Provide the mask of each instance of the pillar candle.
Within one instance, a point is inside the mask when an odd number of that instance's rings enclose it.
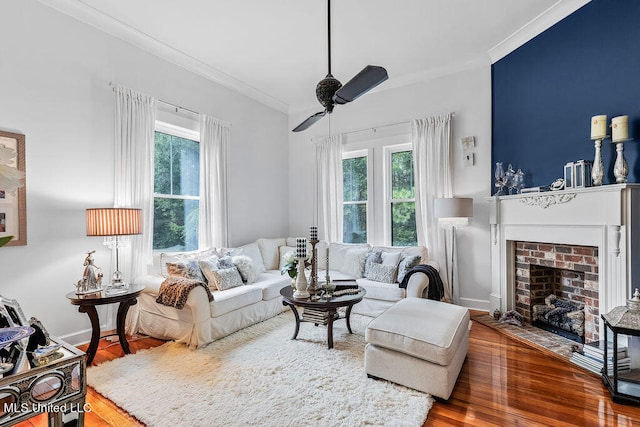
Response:
[[[296,257],[299,258],[306,258],[306,238],[305,238],[300,237],[296,238]]]
[[[606,130],[607,115],[599,115],[597,116],[593,116],[591,120],[591,139],[601,139],[607,135]]]
[[[326,266],[327,276],[328,274],[329,269],[330,271],[329,264],[329,249],[327,246],[326,253]]]
[[[612,132],[612,142],[624,141],[628,139],[628,116],[619,116],[612,118],[611,124]]]

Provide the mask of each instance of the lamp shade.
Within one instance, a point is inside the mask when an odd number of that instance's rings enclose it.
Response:
[[[108,236],[129,235],[142,234],[142,210],[133,208],[94,208],[86,210],[86,230],[87,236]]]
[[[473,198],[457,198],[439,198],[434,200],[434,214],[436,218],[468,218],[473,216]]]

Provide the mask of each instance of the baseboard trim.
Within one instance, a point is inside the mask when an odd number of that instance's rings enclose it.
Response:
[[[482,311],[489,312],[490,308],[490,302],[487,300],[480,300],[468,298],[459,298],[459,305],[472,309]]]

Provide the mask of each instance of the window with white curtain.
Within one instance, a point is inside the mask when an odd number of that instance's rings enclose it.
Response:
[[[198,233],[200,189],[200,134],[196,131],[167,123],[156,121],[154,151],[154,206],[153,251],[186,251],[198,249]]]
[[[385,180],[387,189],[386,193],[386,208],[389,213],[385,226],[390,235],[392,246],[410,246],[417,245],[417,239],[415,209],[415,190],[413,160],[413,152],[409,146],[387,147],[386,150],[385,162],[386,168]]]
[[[343,154],[343,242],[348,243],[358,243],[365,242],[375,245],[409,246],[417,244],[415,209],[415,189],[412,150],[408,135],[403,134],[367,139],[345,143]]]
[[[357,151],[344,154],[342,163],[343,169],[343,242],[348,243],[367,243],[367,236],[368,186],[368,157],[366,151]]]

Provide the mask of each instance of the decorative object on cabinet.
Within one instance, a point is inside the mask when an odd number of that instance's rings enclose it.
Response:
[[[577,160],[579,161],[565,163],[564,172],[564,189],[575,188],[583,188],[592,186],[592,164],[590,161],[582,160]]]
[[[112,276],[112,281],[109,286],[115,288],[125,288],[129,285],[123,281],[123,276],[119,269],[119,258],[118,249],[129,245],[129,236],[142,234],[142,210],[133,208],[94,208],[86,210],[86,224],[87,236],[103,236],[104,240],[103,244],[111,249],[115,249],[116,269]]]
[[[591,173],[592,179],[592,183],[594,186],[598,186],[602,185],[604,176],[604,166],[601,155],[602,140],[608,137],[606,130],[607,115],[599,115],[597,116],[593,116],[591,120],[591,135],[590,139],[594,141],[595,149],[595,156]]]
[[[613,333],[612,346],[605,345],[602,374],[603,382],[608,388],[614,403],[640,405],[640,383],[638,379],[640,369],[636,368],[623,371],[619,369],[619,360],[620,336],[624,336],[623,340],[640,336],[640,292],[636,287],[633,297],[627,301],[627,305],[616,307],[606,314],[601,315],[604,322],[604,342],[609,343],[608,334]]]
[[[27,244],[26,199],[25,170],[25,135],[21,134],[0,131],[0,238],[4,239],[4,244],[8,246],[22,246]]]

